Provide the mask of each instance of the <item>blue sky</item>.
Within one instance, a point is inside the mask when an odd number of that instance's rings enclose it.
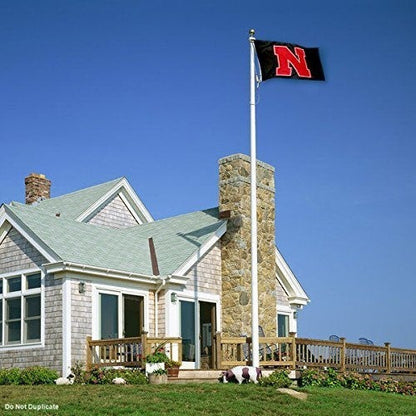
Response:
[[[217,205],[217,159],[236,152],[249,153],[249,65],[248,30],[255,27],[257,38],[319,46],[327,79],[325,83],[274,79],[263,83],[258,91],[258,158],[276,167],[277,244],[313,301],[299,315],[299,335],[324,339],[333,333],[353,341],[365,336],[379,344],[389,340],[395,346],[416,348],[415,316],[416,278],[416,214],[415,75],[416,2],[399,0],[290,2],[276,1],[151,1],[5,0],[0,3],[0,161],[0,201],[24,200],[24,177],[31,172],[45,173],[52,181],[52,195],[55,196],[125,175],[156,219]]]

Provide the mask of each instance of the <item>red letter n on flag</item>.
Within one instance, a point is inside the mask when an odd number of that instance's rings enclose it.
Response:
[[[307,48],[297,45],[285,43],[269,41],[255,40],[256,51],[261,69],[262,76],[262,80],[266,80],[275,77],[281,77],[312,80],[325,80],[319,54],[318,48]]]
[[[312,76],[307,64],[305,57],[305,50],[299,47],[294,47],[294,53],[286,46],[278,45],[274,45],[273,50],[278,62],[278,66],[276,68],[276,77],[283,76],[292,77],[292,69],[295,69],[299,77],[304,78],[311,78]]]

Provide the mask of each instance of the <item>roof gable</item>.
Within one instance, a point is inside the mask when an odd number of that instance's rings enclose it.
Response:
[[[276,246],[275,248],[275,256],[277,268],[277,278],[279,282],[284,290],[288,295],[288,299],[289,303],[293,305],[298,305],[300,308],[310,302],[310,300],[308,296],[302,287],[300,283],[292,271],[280,252]]]
[[[10,213],[21,225],[29,230],[34,239],[48,247],[59,261],[138,274],[145,276],[151,276],[152,272],[148,239],[152,237],[154,242],[160,273],[165,276],[172,274],[210,239],[225,224],[225,220],[218,220],[218,209],[205,210],[166,219],[123,229],[106,228],[71,220],[62,215],[57,216],[45,210],[31,209],[36,208],[19,204],[6,207],[6,211]]]
[[[138,224],[154,221],[152,217],[140,199],[129,184],[126,178],[119,178],[108,182],[83,189],[67,194],[49,199],[44,200],[29,206],[22,204],[18,204],[33,209],[55,215],[59,214],[60,217],[81,222],[88,222],[118,195],[132,214]]]

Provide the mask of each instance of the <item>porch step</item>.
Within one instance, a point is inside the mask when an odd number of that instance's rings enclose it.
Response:
[[[176,383],[180,384],[185,383],[217,383],[221,372],[220,370],[179,370],[178,378],[170,378],[168,379],[170,383]]]

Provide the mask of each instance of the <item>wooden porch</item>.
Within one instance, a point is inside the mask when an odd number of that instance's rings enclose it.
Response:
[[[302,338],[297,338],[291,333],[289,337],[260,337],[260,366],[269,369],[281,369],[299,370],[307,368],[333,368],[341,372],[350,371],[379,374],[411,374],[416,373],[416,350],[394,348],[387,342],[383,346],[365,345],[354,343],[347,343],[345,338],[340,338],[340,342]],[[172,360],[182,362],[182,338],[161,338],[149,337],[144,332],[141,337],[133,338],[98,340],[87,339],[87,367],[130,366],[143,368],[145,364],[145,357],[163,343],[164,352]],[[213,355],[214,353],[213,369],[224,369],[239,365],[249,365],[251,361],[251,337],[223,337],[220,332],[214,335]]]
[[[146,356],[152,353],[163,344],[163,352],[172,360],[181,362],[182,352],[182,338],[164,338],[148,337],[146,331],[139,337],[98,340],[94,340],[90,337],[87,337],[86,344],[86,366],[87,370],[95,366],[102,367],[119,366],[145,368]]]

